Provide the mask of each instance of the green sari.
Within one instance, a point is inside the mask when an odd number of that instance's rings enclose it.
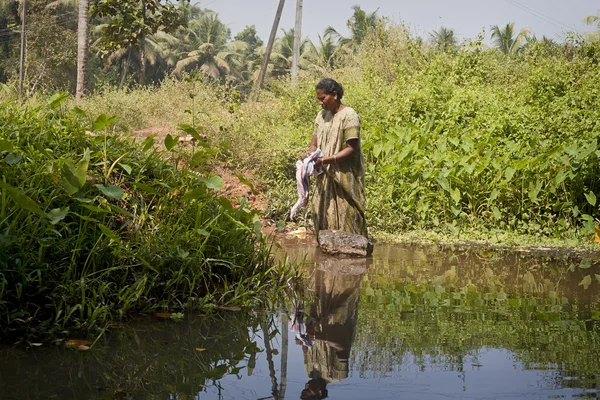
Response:
[[[357,113],[350,107],[344,107],[334,115],[330,111],[323,110],[319,113],[315,121],[315,130],[313,135],[317,135],[317,146],[326,157],[331,157],[346,147],[347,141],[351,139],[359,139],[358,151],[354,151],[350,157],[325,166],[325,173],[317,176],[312,201],[312,215],[317,238],[319,230],[336,230],[354,233],[367,237],[367,229],[365,215],[364,176],[364,163],[362,151],[360,147],[360,119]]]

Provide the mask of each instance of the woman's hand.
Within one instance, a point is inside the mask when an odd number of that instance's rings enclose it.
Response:
[[[322,157],[318,157],[320,158],[315,159],[315,163],[314,165],[315,167],[319,167],[324,165],[323,162],[324,158]]]

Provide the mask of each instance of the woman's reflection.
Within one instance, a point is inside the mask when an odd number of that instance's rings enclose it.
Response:
[[[356,331],[361,281],[371,262],[371,258],[349,259],[322,256],[317,260],[314,272],[307,282],[308,299],[312,300],[306,310],[301,303],[292,310],[291,330],[295,331],[296,343],[303,347],[305,371],[310,379],[301,394],[300,399],[323,399],[327,397],[327,384],[341,381],[348,376],[350,351]]]

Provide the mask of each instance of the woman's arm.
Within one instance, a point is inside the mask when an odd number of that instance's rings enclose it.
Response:
[[[309,151],[308,155],[312,154],[313,152],[317,150],[317,135],[312,135],[311,143],[310,143],[309,147]]]
[[[335,154],[329,157],[325,157],[319,158],[315,160],[315,166],[317,166],[337,163],[351,156],[355,152],[353,151],[358,151],[360,144],[358,137],[347,140],[345,148]]]

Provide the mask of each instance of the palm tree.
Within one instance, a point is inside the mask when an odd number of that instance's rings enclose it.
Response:
[[[225,75],[232,74],[239,79],[240,75],[235,68],[240,66],[242,56],[248,45],[244,42],[240,41],[227,42],[230,36],[230,30],[219,20],[217,12],[205,11],[199,18],[191,20],[188,27],[184,31],[182,41],[188,49],[194,50],[183,52],[184,56],[179,59],[173,72],[176,76],[180,76],[182,72],[195,66],[215,80]]]
[[[508,55],[516,53],[520,48],[522,43],[527,39],[529,32],[526,28],[522,29],[515,36],[514,23],[509,23],[502,29],[500,29],[497,24],[491,27],[492,32],[491,37],[496,47],[504,54]]]
[[[440,50],[444,52],[448,52],[454,50],[457,45],[457,40],[454,33],[454,30],[442,26],[438,31],[434,31],[430,33],[430,40],[437,50]]]
[[[377,16],[378,9],[373,12],[368,14],[358,6],[352,6],[354,11],[352,17],[347,22],[347,26],[350,31],[350,37],[346,38],[337,32],[333,27],[329,26],[325,31],[325,35],[330,35],[337,39],[338,45],[349,46],[356,48],[360,45],[370,31],[378,25],[383,20]]]
[[[288,30],[282,29],[283,36],[278,38],[274,50],[271,55],[270,60],[273,65],[270,73],[275,76],[281,76],[289,73],[291,70],[293,54],[294,36],[294,28]],[[310,42],[307,38],[301,39],[300,50],[299,66],[304,69],[307,67],[306,50]]]
[[[600,11],[599,9],[596,15],[590,15],[585,17],[583,22],[587,25],[595,25],[597,31],[593,32],[587,32],[586,34],[589,40],[593,41],[597,41],[600,40]]]
[[[334,42],[332,36],[325,34],[324,36],[318,35],[319,42],[319,46],[317,46],[310,40],[310,51],[308,55],[313,62],[318,66],[322,68],[333,69],[336,65],[336,58],[338,54],[338,48]]]
[[[596,25],[596,29],[600,30],[600,9],[599,9],[596,15],[590,15],[585,17],[584,20],[585,24],[590,25]]]
[[[144,49],[143,53],[136,47],[123,47],[109,54],[105,59],[105,63],[107,66],[112,64],[121,63],[121,78],[118,87],[120,89],[125,85],[131,65],[141,68],[142,59],[144,65],[148,64],[155,65],[162,57],[164,51],[160,39],[168,34],[160,33],[144,37],[142,46]],[[95,29],[103,29],[103,25],[98,25]],[[96,41],[93,46],[97,45]]]

